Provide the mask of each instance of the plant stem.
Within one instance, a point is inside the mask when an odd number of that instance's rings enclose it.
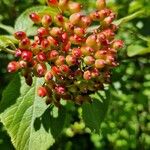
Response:
[[[8,48],[2,48],[2,50],[10,54],[13,54],[14,56],[15,53],[16,52]]]

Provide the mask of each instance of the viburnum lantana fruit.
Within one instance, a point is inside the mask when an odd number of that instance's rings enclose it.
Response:
[[[15,72],[19,70],[24,77],[28,85],[32,85],[32,77],[35,76],[39,78],[44,78],[45,81],[42,86],[38,87],[37,93],[41,97],[46,97],[46,103],[48,104],[52,103],[60,107],[60,99],[70,100],[78,104],[81,104],[86,101],[91,102],[90,95],[104,88],[104,84],[109,82],[112,68],[118,65],[116,58],[117,58],[117,50],[123,47],[123,41],[115,39],[115,34],[118,28],[113,22],[116,17],[115,13],[110,9],[106,7],[106,0],[97,0],[96,5],[97,9],[89,14],[85,15],[82,10],[82,5],[76,2],[69,0],[46,0],[49,7],[59,7],[60,12],[55,16],[47,12],[44,14],[34,12],[29,15],[30,19],[36,24],[38,24],[37,32],[34,39],[30,40],[25,32],[21,31],[16,32],[14,36],[19,42],[18,47],[15,52],[15,56],[18,61],[13,61],[8,64],[8,72]],[[91,32],[91,26],[97,24],[99,28],[95,28]],[[70,13],[69,17],[66,16]]]

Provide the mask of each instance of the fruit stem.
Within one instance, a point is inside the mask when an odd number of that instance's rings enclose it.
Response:
[[[14,56],[15,53],[16,52],[8,48],[2,48],[2,50],[10,54],[13,54]]]

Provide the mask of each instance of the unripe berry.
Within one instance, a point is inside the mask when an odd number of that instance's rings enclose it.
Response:
[[[74,29],[74,33],[78,36],[83,37],[85,33],[85,30],[83,28],[77,27]]]
[[[60,36],[62,33],[62,29],[58,27],[53,27],[50,31],[51,36],[56,37],[60,37]]]
[[[52,61],[57,59],[59,55],[58,51],[57,50],[53,50],[49,52],[47,52],[47,60]]]
[[[26,33],[22,31],[18,31],[14,33],[14,37],[19,40],[21,40],[25,38],[26,38]]]
[[[27,62],[23,60],[20,60],[19,63],[20,68],[26,68],[27,66]]]
[[[39,14],[35,13],[31,13],[29,16],[32,21],[37,24],[39,24],[41,21],[41,16],[40,18]]]
[[[63,11],[67,9],[68,5],[67,5],[69,0],[59,0],[59,5],[58,3],[59,8]]]
[[[28,50],[24,50],[21,55],[21,58],[26,61],[29,62],[31,61],[33,57],[33,53],[32,52]]]
[[[44,37],[49,35],[49,30],[43,27],[39,27],[41,28],[38,28],[37,32],[39,37]]]
[[[44,77],[45,81],[48,82],[52,80],[53,76],[51,71],[47,71]]]
[[[81,49],[79,48],[76,48],[72,49],[72,55],[76,58],[80,58],[82,55]]]
[[[122,48],[124,44],[122,40],[116,40],[115,42],[114,40],[112,47],[117,50],[118,49]]]
[[[47,68],[45,64],[44,63],[41,63],[37,64],[35,68],[36,68],[36,72],[38,77],[43,77],[45,74],[47,70]]]
[[[65,88],[66,87],[60,86],[56,86],[55,88],[55,92],[59,95],[64,95],[66,91]]]
[[[106,0],[97,0],[96,3],[97,10],[98,8],[100,10],[105,8],[106,6]]]
[[[84,58],[84,62],[86,65],[90,65],[94,64],[95,60],[92,56],[85,56]]]
[[[14,61],[13,61],[9,62],[9,63],[7,67],[7,71],[10,73],[13,73],[17,71],[18,71],[19,67],[20,67],[18,62]]]
[[[68,4],[68,8],[71,13],[77,13],[81,11],[82,5],[76,2],[74,2],[70,1]]]
[[[22,39],[19,44],[19,47],[23,49],[29,49],[31,44],[30,39],[26,37],[27,38]]]
[[[52,19],[50,15],[44,15],[42,18],[42,25],[45,27],[49,27],[52,23]]]
[[[102,59],[97,59],[95,62],[95,67],[98,69],[100,69],[104,67],[105,65],[105,61]]]
[[[58,0],[47,0],[48,7],[49,6],[58,6]]]
[[[78,25],[82,16],[80,13],[75,13],[71,15],[69,19],[70,22],[74,25]]]
[[[15,53],[15,57],[20,57],[22,53],[21,49],[17,48],[19,49],[16,49]]]
[[[66,57],[66,61],[69,66],[75,65],[77,61],[76,58],[71,55],[67,55]]]
[[[42,86],[38,87],[38,88],[37,92],[39,97],[45,97],[47,95],[47,91],[45,87]]]
[[[39,62],[43,62],[46,61],[46,54],[45,53],[41,51],[42,52],[39,52],[36,56],[36,57]]]
[[[88,46],[83,46],[82,48],[81,46],[81,51],[83,55],[92,55],[94,51],[94,49]]]
[[[55,65],[58,66],[59,66],[65,63],[65,57],[60,55],[60,57],[59,55],[55,62]]]
[[[90,80],[92,76],[91,77],[91,72],[88,70],[84,72],[83,77],[85,80]]]

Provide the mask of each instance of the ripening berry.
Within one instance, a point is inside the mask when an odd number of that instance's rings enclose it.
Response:
[[[49,27],[52,23],[52,19],[51,16],[46,14],[46,16],[45,14],[42,18],[42,22],[41,20],[43,26],[45,27]]]
[[[91,12],[89,16],[92,21],[99,21],[100,20],[100,16],[98,11],[93,11],[95,12]]]
[[[41,23],[41,16],[40,18],[39,14],[35,13],[31,13],[29,16],[32,21],[37,24]]]
[[[115,61],[114,56],[109,54],[109,55],[106,56],[106,64],[110,65]]]
[[[39,88],[38,86],[37,92],[39,97],[45,97],[47,95],[47,91],[45,87],[41,86]]]
[[[83,43],[84,41],[85,43],[85,39],[83,37],[77,36],[76,34],[69,37],[71,38],[69,39],[71,43],[75,45],[79,45]]]
[[[74,29],[74,25],[70,22],[64,22],[64,27],[67,32],[71,34],[72,32],[73,34]]]
[[[45,64],[44,63],[40,63],[35,66],[37,75],[39,77],[43,77],[45,74],[47,70],[47,68]]]
[[[95,59],[91,56],[85,56],[84,59],[84,63],[87,65],[93,65],[95,61]]]
[[[80,25],[82,28],[86,28],[90,26],[92,22],[90,17],[88,16],[82,16],[81,18]]]
[[[49,35],[49,30],[43,27],[39,27],[41,28],[38,28],[37,32],[39,37],[44,37]]]
[[[100,50],[96,51],[96,52],[94,56],[96,59],[105,59],[106,57],[106,53],[105,55],[104,50]]]
[[[117,50],[118,49],[122,48],[124,44],[122,40],[116,40],[115,42],[114,40],[112,47]]]
[[[71,42],[69,40],[66,44],[66,42],[62,44],[62,51],[67,52],[68,52],[71,47]]]
[[[47,60],[52,61],[57,59],[59,55],[58,51],[57,50],[54,50],[47,52]]]
[[[22,50],[21,58],[26,61],[28,62],[32,62],[31,61],[33,57],[33,53],[32,52],[28,50],[24,50],[23,52]]]
[[[49,6],[58,6],[58,0],[47,0],[48,7]]]
[[[86,45],[90,47],[94,47],[98,44],[96,42],[97,38],[96,35],[92,34],[94,35],[90,35],[86,40]]]
[[[82,5],[76,2],[74,2],[70,1],[68,4],[68,8],[71,13],[77,13],[81,11]]]
[[[94,49],[88,46],[83,46],[82,48],[81,46],[81,51],[83,55],[92,55],[94,51]]]
[[[78,36],[83,37],[85,33],[85,32],[84,28],[77,27],[75,28],[74,29],[74,34],[76,34]]]
[[[42,52],[39,52],[36,56],[37,60],[40,62],[42,62],[46,61],[47,57],[46,59],[46,54],[45,53],[41,51]]]
[[[45,81],[48,82],[52,80],[53,76],[53,75],[51,71],[47,71],[44,77]]]
[[[61,26],[63,26],[64,22],[64,18],[63,15],[59,14],[55,16],[54,17],[54,23],[55,21],[56,25]]]
[[[66,87],[60,86],[56,86],[55,88],[55,92],[59,95],[64,95],[66,91],[65,88]]]
[[[100,69],[104,67],[105,65],[105,61],[102,59],[97,59],[95,62],[95,67],[98,69]]]
[[[19,47],[23,49],[29,49],[31,45],[30,39],[26,37],[27,38],[22,39],[19,44]]]
[[[65,74],[66,74],[70,71],[69,66],[68,66],[64,64],[59,67],[61,72]]]
[[[66,61],[69,66],[75,65],[77,61],[75,57],[71,55],[67,55],[66,57]]]
[[[17,48],[19,49],[16,49],[15,53],[15,57],[20,57],[22,53],[21,49]]]
[[[60,75],[61,71],[60,70],[57,66],[53,66],[51,69],[53,75],[56,76]]]
[[[51,36],[48,36],[47,39],[49,42],[50,46],[54,47],[58,46],[58,41]]]
[[[102,25],[103,27],[107,27],[111,25],[110,24],[113,22],[113,18],[109,16],[107,17],[102,21]]]
[[[58,57],[55,61],[55,65],[58,66],[59,66],[65,63],[65,57],[61,55],[59,56]]]
[[[10,73],[13,73],[17,71],[18,71],[19,67],[20,67],[18,62],[14,61],[13,61],[9,62],[9,63],[7,67],[7,71]]]
[[[73,14],[69,17],[69,21],[74,25],[78,25],[80,22],[82,15],[79,13],[75,13]]]
[[[82,55],[81,49],[79,48],[73,48],[72,51],[72,55],[76,58],[80,58]]]
[[[62,29],[58,27],[53,27],[50,31],[51,36],[56,37],[60,37],[60,36],[62,33]]]
[[[96,6],[98,10],[101,10],[105,8],[106,6],[106,0],[97,0],[96,2]]]
[[[99,76],[99,70],[96,68],[94,68],[91,72],[92,79],[93,78],[95,78]]]
[[[26,38],[26,33],[22,31],[18,31],[14,33],[14,37],[19,40],[21,40],[25,38]]]
[[[63,32],[65,33],[62,33],[60,39],[61,37],[61,41],[64,43],[67,43],[68,41],[68,36],[67,32]]]
[[[20,60],[19,63],[20,68],[26,68],[28,64],[27,63],[26,61],[22,60]]]
[[[43,51],[47,51],[50,47],[50,43],[48,39],[43,39],[41,42],[41,48]]]
[[[34,42],[32,43],[30,48],[34,55],[38,54],[40,50],[40,45],[39,47],[38,43]]]
[[[68,6],[68,1],[70,0],[59,0],[59,1],[58,5],[61,10],[64,11],[66,10]]]
[[[88,70],[84,72],[83,77],[85,80],[90,80],[92,76],[91,77],[91,72]]]

